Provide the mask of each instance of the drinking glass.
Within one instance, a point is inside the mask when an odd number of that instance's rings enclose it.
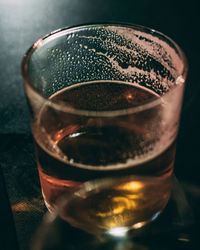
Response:
[[[56,202],[61,195],[66,192],[73,192],[78,188],[83,187],[85,182],[96,180],[101,181],[102,178],[113,178],[113,187],[109,186],[109,192],[103,192],[99,200],[95,197],[96,204],[104,197],[103,207],[94,210],[99,221],[104,217],[104,206],[109,207],[110,211],[105,210],[111,217],[113,221],[108,227],[120,227],[120,223],[136,228],[141,226],[156,218],[165,207],[170,197],[177,135],[187,68],[186,58],[177,44],[165,35],[152,29],[136,25],[114,24],[94,24],[57,30],[36,41],[24,57],[22,64],[22,72],[30,113],[31,126],[34,139],[37,162],[42,192],[47,208],[52,212],[56,207]],[[127,183],[116,183],[115,178],[124,177],[130,178]],[[129,213],[128,217],[123,219],[123,211],[128,207]],[[109,198],[112,192],[120,192],[119,197],[114,195],[113,200]],[[115,205],[106,204],[109,199],[113,201]]]

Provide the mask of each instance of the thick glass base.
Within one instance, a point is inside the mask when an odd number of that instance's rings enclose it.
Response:
[[[80,228],[74,227],[53,213],[48,213],[43,223],[36,234],[34,243],[31,250],[45,250],[66,249],[70,250],[74,249],[79,250],[83,249],[106,250],[114,249],[127,250],[137,249],[138,250],[171,250],[186,249],[184,250],[198,249],[199,241],[199,231],[200,221],[199,208],[198,206],[200,201],[199,198],[200,190],[198,186],[192,185],[185,183],[181,184],[174,178],[172,194],[168,203],[158,219],[153,218],[152,222],[140,228],[127,231],[123,228],[113,229],[109,234],[94,235],[86,232]]]

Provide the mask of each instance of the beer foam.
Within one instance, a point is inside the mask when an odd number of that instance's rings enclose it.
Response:
[[[153,34],[155,33],[150,34],[146,33],[130,28],[110,26],[106,28],[111,31],[115,32],[123,37],[128,41],[130,41],[133,43],[140,45],[141,49],[146,52],[157,60],[165,66],[168,70],[172,71],[172,74],[180,75],[183,70],[184,65],[182,61],[178,55],[175,49],[173,48],[167,43],[158,37]],[[124,45],[123,48],[124,49],[128,52],[130,52],[130,49],[127,49]]]
[[[175,81],[181,76],[184,68],[184,64],[179,51],[172,41],[163,35],[152,30],[143,31],[133,27],[128,27],[117,25],[93,25],[88,27],[86,26],[76,29],[66,30],[61,32],[59,43],[55,43],[55,37],[50,37],[46,39],[43,45],[37,49],[38,53],[33,52],[29,65],[33,65],[35,70],[30,72],[30,77],[35,88],[47,98],[57,91],[74,84],[85,82],[105,80],[112,80],[128,82],[144,86],[158,94],[163,95],[168,92],[171,88],[179,83]],[[43,55],[40,65],[38,65],[38,55]]]

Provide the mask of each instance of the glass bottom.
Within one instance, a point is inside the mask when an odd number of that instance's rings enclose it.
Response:
[[[170,198],[172,182],[171,171],[164,177],[129,176],[114,178],[107,178],[86,182],[79,188],[74,188],[63,194],[58,198],[53,207],[48,202],[43,194],[47,208],[51,212],[55,211],[60,217],[62,219],[70,224],[74,227],[96,235],[100,234],[116,235],[125,234],[130,230],[134,230],[143,227],[157,218],[166,206]]]
[[[198,186],[186,184],[182,185],[174,178],[172,195],[166,207],[156,220],[156,218],[150,223],[140,228],[128,231],[121,228],[120,230],[114,230],[111,234],[97,235],[93,235],[71,225],[57,216],[53,213],[47,213],[46,218],[35,236],[35,240],[31,250],[49,250],[58,249],[79,250],[83,249],[106,250],[116,249],[119,250],[130,250],[134,249],[141,250],[181,250],[185,249],[189,250],[194,249],[198,249],[199,241],[199,237],[200,215],[198,206],[200,203],[200,187]]]

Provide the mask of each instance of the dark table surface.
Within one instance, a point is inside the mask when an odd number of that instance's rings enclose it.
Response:
[[[178,178],[185,183],[191,183],[195,186],[200,182],[200,159],[199,154],[200,134],[199,130],[200,124],[200,114],[199,103],[200,91],[199,68],[199,27],[200,23],[198,1],[172,1],[142,0],[138,1],[130,0],[27,0],[0,0],[0,123],[0,166],[3,171],[14,218],[20,249],[27,250],[31,236],[39,223],[45,210],[41,197],[38,176],[36,168],[26,103],[20,70],[20,66],[23,55],[35,40],[52,31],[61,27],[89,23],[115,21],[141,24],[161,31],[176,41],[184,51],[188,59],[189,65],[189,71],[187,80],[177,146],[177,152],[175,166],[175,171]]]

